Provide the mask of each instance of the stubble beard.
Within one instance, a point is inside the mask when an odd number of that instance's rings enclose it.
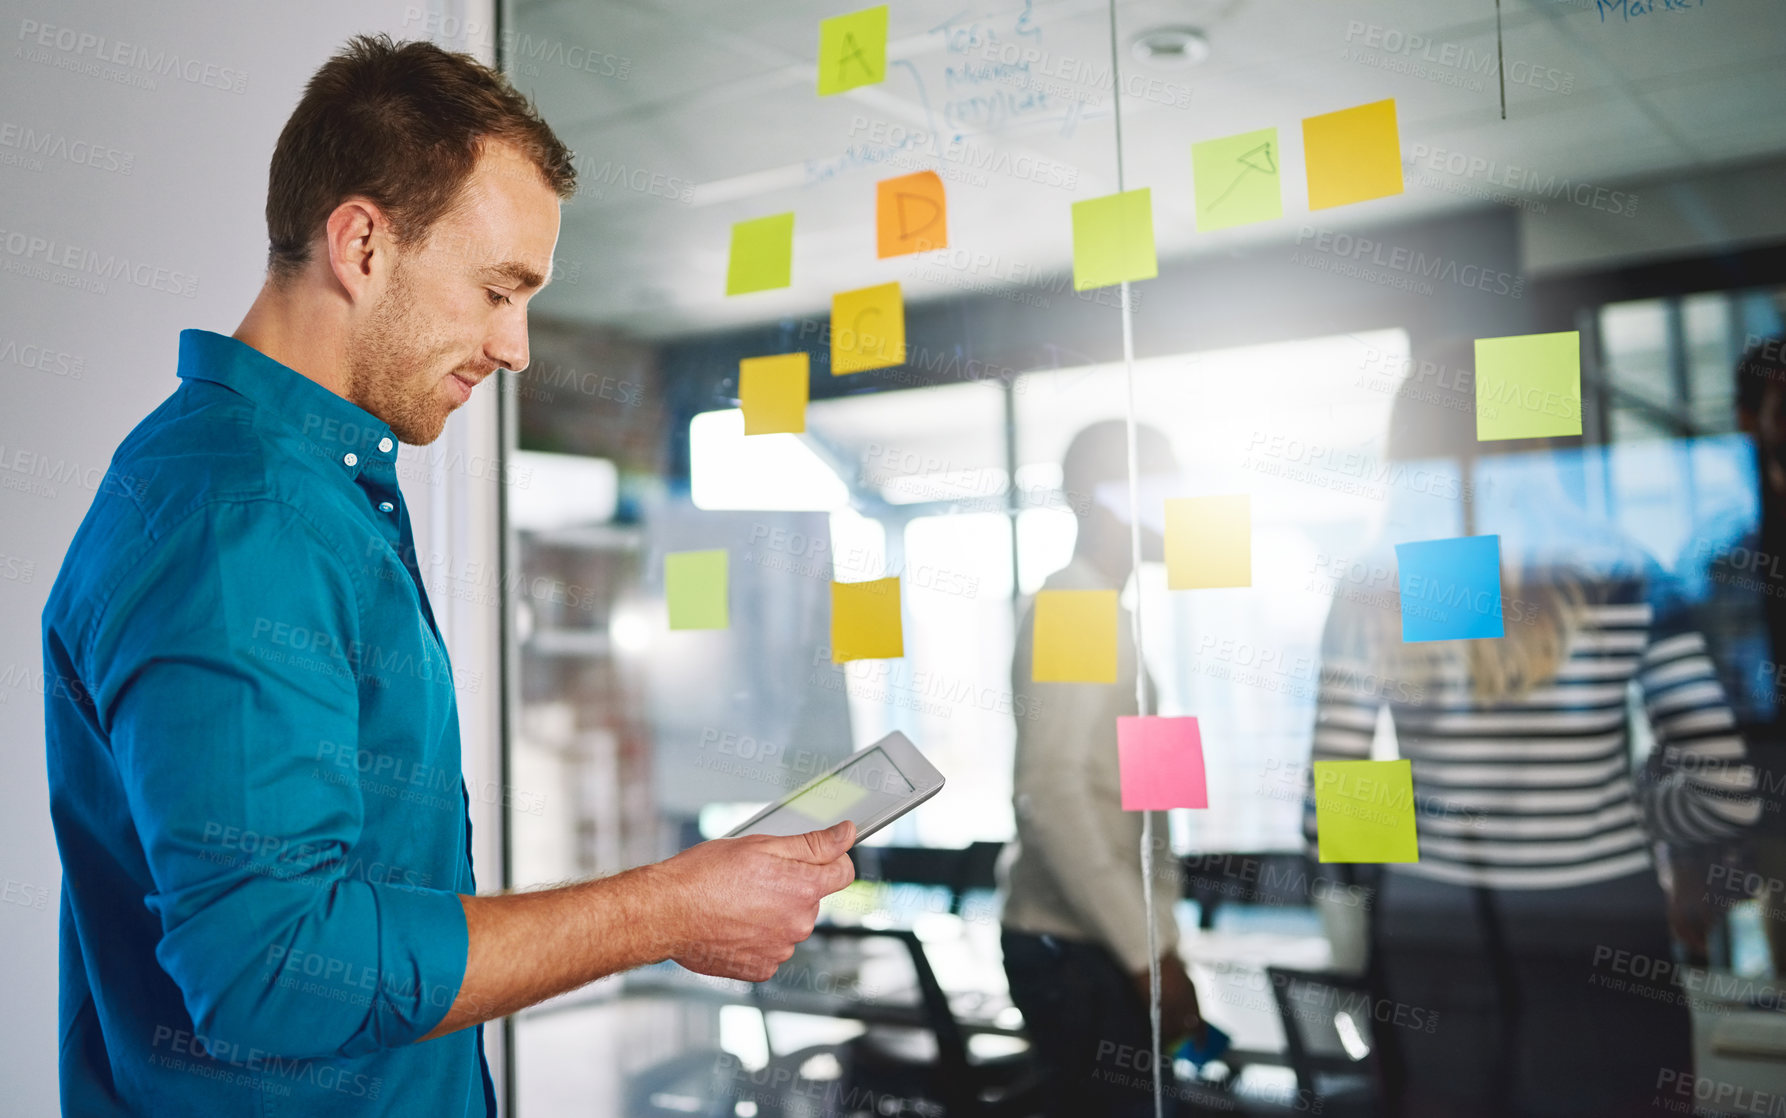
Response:
[[[442,403],[435,388],[438,379],[421,372],[438,366],[438,358],[446,347],[431,344],[431,338],[416,315],[405,264],[399,263],[393,272],[390,289],[371,313],[364,329],[349,344],[347,358],[347,399],[386,423],[400,442],[428,446],[440,436],[451,410]]]

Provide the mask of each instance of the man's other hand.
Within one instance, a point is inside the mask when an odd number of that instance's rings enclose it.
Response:
[[[653,867],[672,897],[662,955],[697,973],[755,982],[766,981],[813,931],[822,898],[849,885],[856,875],[847,853],[855,839],[855,825],[847,820],[827,830],[786,837],[752,836],[705,841]]]

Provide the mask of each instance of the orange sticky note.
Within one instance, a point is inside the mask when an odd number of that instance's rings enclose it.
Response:
[[[1404,185],[1395,101],[1388,99],[1303,119],[1303,134],[1310,210],[1323,209],[1403,193]]]
[[[1206,775],[1198,720],[1194,717],[1118,716],[1118,747],[1122,810],[1147,811],[1180,808],[1203,809],[1208,807]]]
[[[790,353],[741,359],[740,365],[739,394],[746,436],[776,433],[802,433],[805,429],[804,417],[809,394],[809,358],[805,352]]]
[[[1115,683],[1117,678],[1118,598],[1117,590],[1042,590],[1036,596],[1034,610],[1034,637],[1032,679],[1036,682],[1070,682]]]
[[[831,636],[833,663],[864,659],[898,658],[903,656],[903,642],[899,578],[889,577],[871,581],[848,583],[832,582],[832,613]]]
[[[946,201],[944,183],[936,172],[927,170],[880,181],[877,185],[877,230],[878,258],[885,258],[947,247]]]
[[[840,375],[898,365],[905,359],[905,330],[903,300],[899,283],[895,282],[839,293],[833,296],[830,330],[831,372]]]

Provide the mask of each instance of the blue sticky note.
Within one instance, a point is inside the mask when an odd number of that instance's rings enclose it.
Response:
[[[1404,543],[1395,545],[1404,642],[1497,638],[1504,636],[1501,589],[1500,548],[1498,534]]]

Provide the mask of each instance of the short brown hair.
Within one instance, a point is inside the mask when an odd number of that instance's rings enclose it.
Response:
[[[562,199],[569,199],[577,186],[573,156],[533,107],[504,77],[467,54],[449,52],[426,40],[396,44],[384,34],[356,36],[316,72],[282,131],[271,161],[266,211],[269,239],[268,276],[278,284],[308,263],[311,242],[332,211],[346,198],[362,195],[386,211],[400,244],[418,240],[453,207],[486,139],[512,142],[539,170],[543,181]]]

